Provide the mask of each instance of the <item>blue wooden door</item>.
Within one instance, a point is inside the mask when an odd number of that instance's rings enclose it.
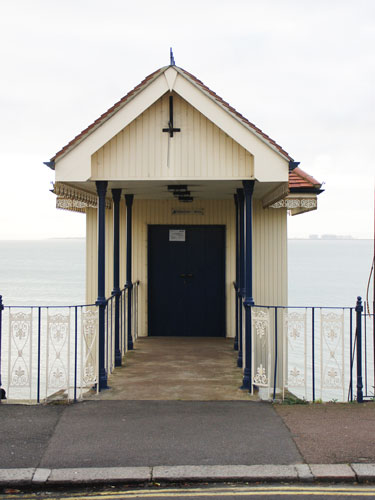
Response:
[[[150,225],[148,233],[148,315],[149,335],[158,336],[225,336],[225,226],[180,226]]]

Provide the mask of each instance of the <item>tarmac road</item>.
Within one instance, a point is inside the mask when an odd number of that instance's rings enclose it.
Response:
[[[75,491],[36,492],[31,494],[25,493],[19,493],[15,490],[8,490],[4,495],[0,495],[0,499],[9,500],[111,500],[143,499],[162,500],[166,499],[181,500],[185,499],[208,500],[253,499],[262,497],[270,500],[285,497],[289,499],[298,499],[302,497],[308,499],[319,499],[334,498],[347,499],[352,498],[363,499],[375,496],[375,486],[337,484],[333,485],[287,485],[283,484],[263,485],[250,485],[237,484],[235,485],[198,485],[162,487],[119,488],[101,489],[94,491],[85,490]]]
[[[244,401],[216,401],[212,402],[184,401],[89,401],[74,405],[64,406],[26,406],[2,405],[0,413],[0,429],[3,437],[0,448],[0,468],[40,467],[45,468],[115,467],[195,464],[199,465],[262,464],[291,464],[303,461],[288,429],[270,404]]]

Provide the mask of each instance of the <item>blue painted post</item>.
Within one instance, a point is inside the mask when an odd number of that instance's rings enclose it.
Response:
[[[132,207],[134,196],[133,194],[126,194],[125,198],[127,210],[126,235],[127,248],[126,253],[127,258],[126,261],[126,285],[128,289],[128,345],[127,343],[128,350],[133,350],[132,325],[132,287],[133,289],[132,280]]]
[[[238,350],[239,326],[239,302],[238,298],[239,280],[239,219],[238,206],[239,208],[238,199],[238,195],[235,193],[234,198],[236,215],[236,275],[235,298],[235,307],[236,311],[235,312],[236,316],[235,317],[235,333],[234,350]]]
[[[315,309],[316,308],[312,307],[312,399],[314,403],[315,401]]]
[[[0,402],[2,398],[3,400],[3,390],[1,389],[2,381],[2,372],[1,368],[2,364],[1,365],[2,358],[1,354],[2,338],[2,312],[4,308],[4,306],[2,300],[2,295],[0,295],[0,388],[1,392],[0,397]]]
[[[349,341],[350,349],[350,376],[349,395],[350,401],[353,401],[353,325],[352,316],[353,310],[354,309],[350,308],[350,337]],[[375,367],[375,362],[374,365]]]
[[[117,367],[122,365],[122,357],[120,347],[120,298],[121,292],[119,284],[120,284],[120,227],[119,220],[120,216],[119,214],[121,195],[121,189],[112,189],[113,209],[113,286],[112,295],[115,296],[114,332],[115,340],[115,366]]]
[[[96,304],[99,308],[99,391],[108,388],[107,381],[107,373],[105,367],[105,311],[106,307],[105,286],[105,213],[107,181],[96,181],[96,186],[98,197],[98,295]]]
[[[243,189],[237,189],[237,193],[239,216],[239,272],[238,295],[239,323],[238,352],[237,366],[242,368],[243,364],[243,309],[242,305],[245,292],[244,288],[245,284],[244,269],[244,254],[245,256],[244,247],[244,196]]]
[[[41,366],[41,308],[39,305],[38,310],[38,346],[37,371],[37,403],[40,403],[40,386]],[[48,312],[48,307],[47,310]]]
[[[361,297],[357,297],[357,301],[355,310],[356,312],[357,348],[357,402],[362,404],[363,400],[363,393],[362,370],[362,314],[363,310],[362,301]]]
[[[251,333],[252,329],[251,320],[251,308],[254,304],[252,285],[252,206],[252,199],[255,181],[251,180],[243,181],[245,202],[245,297],[244,301],[245,311],[245,365],[242,388],[252,391],[252,337]]]
[[[274,367],[274,381],[273,400],[277,399],[276,398],[276,394],[277,376],[278,354],[278,308],[276,305],[274,312],[274,350],[275,354]]]
[[[75,313],[74,318],[75,316],[74,339],[74,402],[78,401],[77,400],[77,379],[78,359],[78,306],[74,306]],[[82,307],[81,309],[81,316],[82,314]]]

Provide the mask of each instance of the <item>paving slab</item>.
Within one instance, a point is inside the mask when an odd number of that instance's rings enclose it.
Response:
[[[0,469],[0,486],[19,486],[30,485],[36,468],[10,468],[8,469]]]
[[[289,429],[306,463],[375,463],[375,402],[367,402],[362,404],[354,403],[334,403],[299,405],[274,405],[275,409]]]
[[[76,484],[111,483],[122,482],[126,483],[145,482],[149,482],[151,479],[151,468],[147,467],[110,467],[102,468],[83,468],[77,469],[73,468],[57,469],[52,470],[47,482],[47,484]]]
[[[241,464],[245,465],[276,464],[284,465],[303,462],[289,431],[274,410],[271,404],[254,402],[232,401],[89,401],[67,407],[61,417],[39,465],[44,468],[91,467],[121,467],[171,465],[224,465]]]
[[[256,465],[251,466],[237,465],[231,465],[223,466],[217,465],[215,466],[158,466],[153,468],[153,481],[208,481],[212,480],[223,481],[242,480],[240,481],[281,480],[296,480],[298,476],[294,466],[285,466],[266,465],[262,466]]]
[[[364,464],[353,463],[351,466],[355,473],[359,482],[375,481],[375,464]]]
[[[315,480],[322,481],[356,481],[356,476],[352,468],[347,464],[308,464],[315,479]]]

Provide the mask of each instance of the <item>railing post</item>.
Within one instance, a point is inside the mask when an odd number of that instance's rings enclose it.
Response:
[[[76,305],[74,308],[75,313],[74,316],[74,371],[74,402],[78,401],[77,400],[77,378],[78,350],[78,308]],[[81,309],[81,316],[82,314],[82,307]],[[81,355],[82,357],[82,352]]]
[[[275,352],[274,357],[275,358],[274,363],[274,381],[273,400],[277,399],[276,398],[276,394],[277,376],[278,352],[278,308],[276,305],[274,312],[274,354]]]
[[[350,376],[349,393],[349,397],[350,401],[353,401],[353,323],[352,318],[353,314],[353,310],[354,309],[350,308],[350,320],[349,318],[350,324],[350,330],[349,334],[350,338],[349,340],[350,350]]]
[[[4,310],[4,306],[2,300],[2,296],[0,295],[0,402],[2,401],[1,400],[6,398],[6,394],[4,389],[1,387],[2,385],[2,362],[1,364],[2,358],[2,353],[1,349],[2,343],[2,311]]]
[[[37,369],[37,403],[40,403],[40,387],[41,365],[41,308],[39,305],[38,310],[38,343],[37,348],[38,348]],[[47,309],[47,315],[48,313],[48,307]],[[69,387],[69,382],[68,385]],[[69,393],[69,388],[68,391]]]
[[[362,370],[362,314],[363,310],[362,301],[361,297],[357,297],[357,301],[355,310],[356,312],[356,327],[357,349],[357,402],[362,404],[363,400],[363,393]]]
[[[315,402],[315,309],[316,308],[312,307],[312,401]]]
[[[105,341],[106,337],[105,332],[105,312],[107,303],[105,295],[105,212],[107,181],[96,181],[96,185],[98,197],[98,296],[95,304],[99,307],[99,378],[98,382],[99,386],[99,391],[108,388],[107,381],[107,374],[105,366]]]
[[[128,335],[127,344],[128,350],[133,350],[132,325],[132,287],[133,289],[132,280],[132,207],[134,196],[133,194],[126,194],[125,197],[127,211],[126,212],[127,216],[126,219],[126,250],[126,285],[128,289]]]

